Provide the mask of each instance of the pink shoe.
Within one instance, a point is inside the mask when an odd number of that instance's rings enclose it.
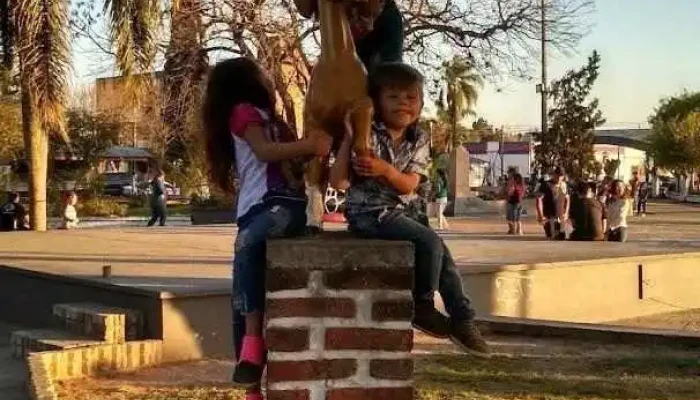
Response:
[[[247,393],[245,399],[246,400],[264,400],[263,394],[259,392],[255,392],[253,393]]]

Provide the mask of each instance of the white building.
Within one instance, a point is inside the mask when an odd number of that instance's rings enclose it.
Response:
[[[483,142],[479,143],[471,143],[465,144],[470,156],[470,161],[474,164],[476,160],[484,164],[484,177],[482,181],[478,186],[493,186],[497,185],[499,178],[504,175],[510,168],[514,168],[515,170],[526,178],[530,177],[532,163],[534,159],[533,147],[531,143],[527,142],[504,142],[502,150],[499,142]]]
[[[619,160],[620,164],[614,176],[614,178],[627,182],[632,178],[635,171],[640,172],[640,177],[644,178],[646,174],[645,167],[647,160],[647,154],[645,150],[645,140],[651,134],[651,130],[647,129],[617,129],[613,130],[597,130],[595,133],[596,137],[594,147],[595,157],[597,161],[604,162],[604,160]]]

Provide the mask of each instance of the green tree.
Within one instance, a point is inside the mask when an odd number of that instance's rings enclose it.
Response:
[[[684,115],[679,115],[667,122],[654,124],[654,129],[650,139],[650,146],[653,152],[654,159],[657,166],[671,169],[678,173],[685,174],[691,173],[700,169],[700,110],[690,112]]]
[[[700,168],[700,158],[696,157],[700,149],[700,145],[697,141],[698,132],[694,130],[694,125],[697,121],[697,116],[700,112],[700,92],[696,93],[685,93],[679,96],[663,99],[653,115],[649,119],[652,129],[652,134],[648,140],[649,144],[648,151],[654,161],[655,166],[669,169],[681,174],[686,174],[692,170]]]
[[[7,0],[0,7],[0,27],[2,39],[3,65],[4,71],[13,71],[18,67],[21,97],[22,127],[26,157],[29,163],[30,222],[33,230],[46,231],[46,184],[48,164],[48,143],[50,135],[57,134],[66,137],[64,123],[67,86],[67,76],[70,65],[70,56],[68,22],[68,0],[43,1],[33,0]]]
[[[471,63],[465,59],[460,57],[455,57],[454,59],[443,64],[441,72],[442,85],[437,103],[438,111],[438,116],[443,120],[448,122],[451,128],[447,137],[448,145],[448,151],[456,147],[461,143],[459,135],[459,124],[462,119],[469,115],[475,115],[474,111],[474,107],[478,99],[478,91],[483,85],[483,79],[474,69]]]
[[[71,63],[69,19],[69,0],[0,0],[0,40],[3,76],[18,68],[21,98],[22,124],[25,152],[29,166],[30,223],[33,230],[45,231],[47,223],[47,181],[49,137],[57,134],[67,141],[68,137],[65,127],[65,115],[67,100],[67,78]],[[160,19],[159,0],[105,0],[104,7],[110,18],[110,36],[114,44],[117,65],[122,72],[130,75],[137,68],[144,70],[150,67],[155,57],[155,32]],[[80,7],[93,2],[80,1],[75,4]]]
[[[605,122],[599,107],[599,102],[596,98],[589,100],[593,86],[599,75],[601,57],[595,50],[582,69],[569,71],[560,79],[552,83],[548,96],[553,105],[548,114],[549,127],[546,134],[539,132],[535,134],[535,141],[541,143],[535,147],[536,163],[544,170],[550,170],[556,166],[563,167],[572,178],[581,178],[596,171],[593,147],[595,137],[594,129]]]
[[[73,178],[76,182],[76,186],[85,181],[91,171],[93,171],[104,152],[117,142],[123,125],[113,117],[92,112],[85,109],[72,109],[67,112],[67,132],[70,142],[70,148],[67,147],[65,142],[57,141],[52,142],[52,151],[70,153],[79,160],[78,166],[74,171]]]

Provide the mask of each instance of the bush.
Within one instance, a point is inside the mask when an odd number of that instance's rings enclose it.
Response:
[[[208,198],[204,198],[194,195],[191,199],[191,204],[192,208],[201,209],[224,210],[231,210],[235,208],[235,202],[233,196],[211,196]]]
[[[127,215],[129,205],[117,203],[116,201],[98,198],[93,198],[80,202],[77,206],[79,216],[106,217],[123,217]]]

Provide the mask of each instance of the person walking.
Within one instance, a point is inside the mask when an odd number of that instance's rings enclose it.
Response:
[[[648,183],[644,181],[640,183],[639,188],[637,195],[637,217],[646,217],[648,199],[650,195],[650,189]]]
[[[507,191],[507,212],[508,234],[523,235],[522,223],[521,221],[523,210],[522,202],[525,194],[524,180],[521,174],[517,173],[509,180]]]
[[[165,226],[167,216],[166,199],[164,175],[164,171],[159,170],[150,184],[151,194],[150,193],[151,218],[148,223],[148,227],[154,226],[158,221],[160,226]]]
[[[446,172],[442,169],[437,170],[436,191],[436,204],[438,223],[438,229],[440,230],[449,229],[449,225],[444,214],[446,208],[448,203],[448,182]]]

